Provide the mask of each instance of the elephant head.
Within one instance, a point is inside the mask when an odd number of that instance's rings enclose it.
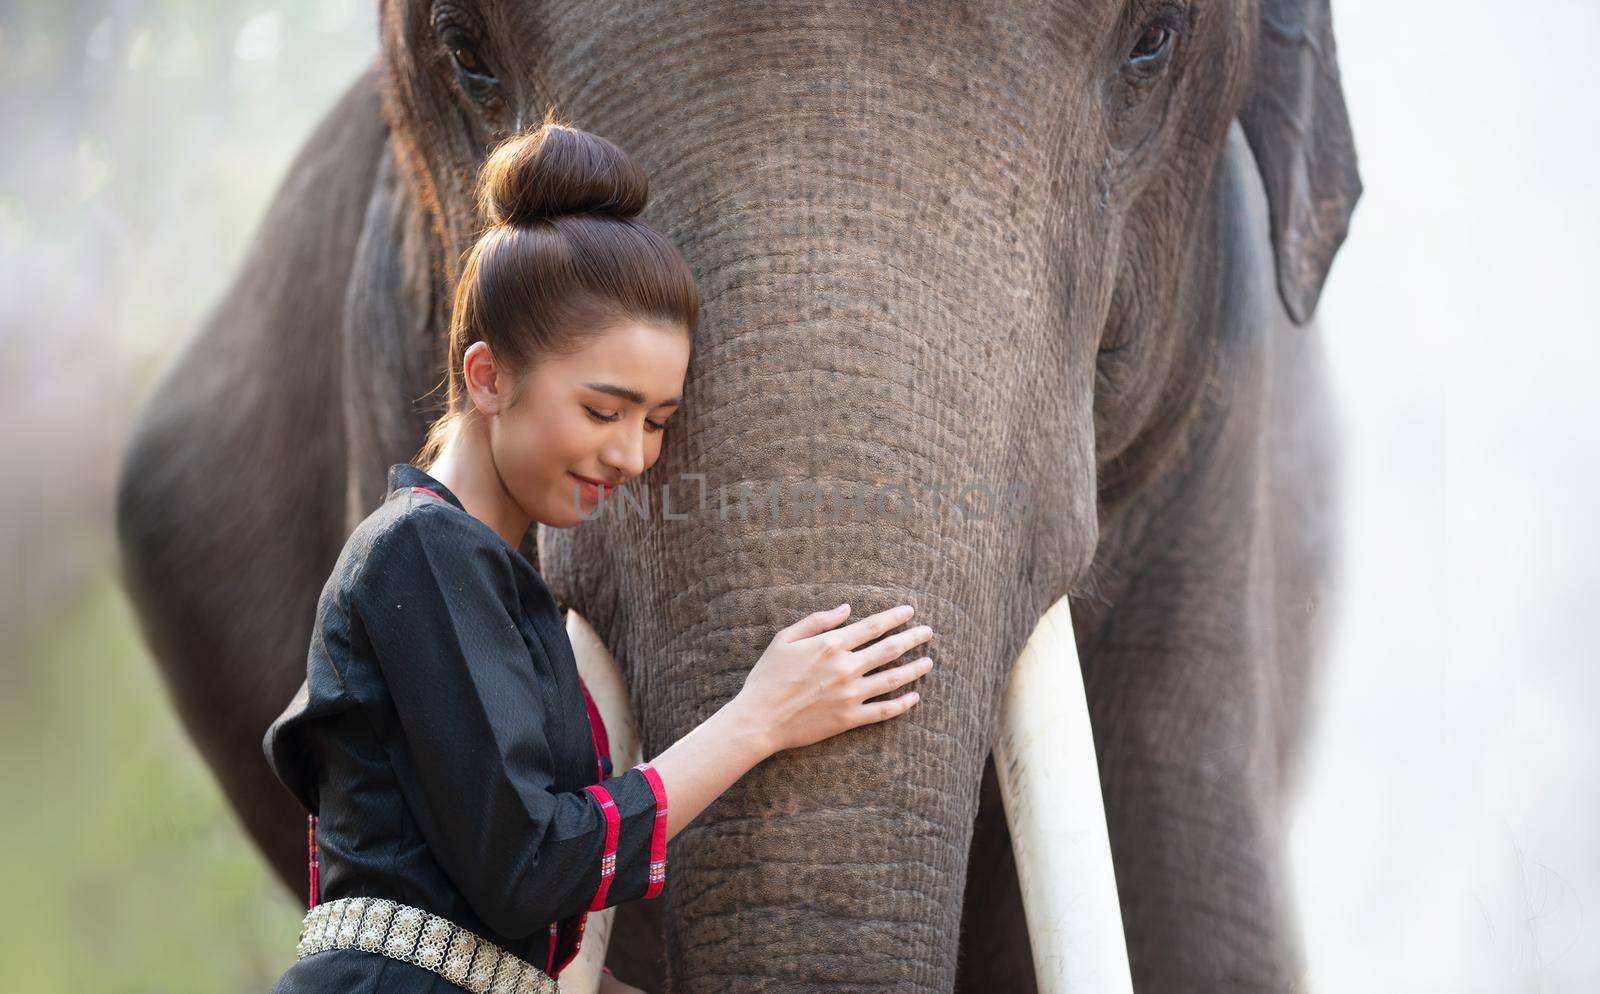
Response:
[[[1008,669],[1043,612],[1071,595],[1087,664],[1119,563],[1103,541],[1107,523],[1186,467],[1209,418],[1220,420],[1218,342],[1238,342],[1282,312],[1252,281],[1262,255],[1241,215],[1239,123],[1261,175],[1281,305],[1296,324],[1308,321],[1360,190],[1325,0],[1078,0],[993,4],[525,4],[386,0],[382,5],[381,96],[391,138],[362,243],[389,275],[349,291],[349,340],[419,343],[385,379],[346,383],[349,443],[381,469],[400,439],[419,438],[427,415],[384,400],[424,393],[436,368],[419,338],[442,321],[459,260],[484,223],[472,194],[476,167],[495,138],[538,121],[547,106],[624,147],[652,178],[647,221],[678,244],[699,278],[704,311],[683,404],[658,462],[623,503],[575,528],[538,534],[538,560],[557,597],[589,619],[628,675],[645,755],[657,753],[733,696],[775,630],[812,611],[848,599],[860,614],[909,601],[938,634],[918,710],[762,763],[672,842],[666,907],[671,989],[706,991],[760,986],[951,990],[973,826]]]

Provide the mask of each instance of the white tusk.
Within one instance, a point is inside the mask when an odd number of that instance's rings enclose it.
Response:
[[[574,651],[578,672],[600,712],[606,728],[614,775],[627,770],[640,761],[637,726],[632,711],[627,687],[619,666],[599,636],[584,618],[573,609],[567,612],[566,630]],[[563,994],[596,994],[613,924],[615,907],[589,913],[578,955],[561,973],[559,981]]]
[[[994,759],[1009,828],[1040,994],[1132,994],[1132,985],[1087,702],[1071,622],[1069,599],[1063,596],[1040,619],[1011,670],[1002,702]]]

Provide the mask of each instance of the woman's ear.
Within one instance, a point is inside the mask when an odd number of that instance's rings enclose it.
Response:
[[[511,395],[514,385],[496,360],[488,343],[480,340],[471,344],[465,351],[463,357],[463,381],[470,398],[479,411],[485,415],[497,414],[511,403]]]
[[[1328,0],[1260,0],[1251,85],[1238,117],[1260,168],[1268,201],[1279,291],[1290,317],[1303,325],[1314,312],[1333,258],[1345,237],[1351,215],[1362,190],[1337,60]]]

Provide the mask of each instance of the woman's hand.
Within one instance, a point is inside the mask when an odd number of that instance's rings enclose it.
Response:
[[[883,639],[863,648],[859,647],[909,620],[914,610],[907,604],[875,614],[842,628],[837,628],[849,615],[848,603],[830,611],[815,613],[780,631],[749,673],[737,699],[766,723],[772,752],[809,745],[860,725],[886,720],[910,709],[920,697],[913,691],[885,701],[864,703],[866,699],[887,693],[930,671],[932,663],[928,656],[875,674],[868,672],[894,660],[932,637],[932,629],[924,625]]]

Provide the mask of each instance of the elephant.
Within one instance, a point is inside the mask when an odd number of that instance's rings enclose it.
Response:
[[[1307,969],[1285,847],[1337,581],[1338,441],[1315,307],[1362,190],[1326,0],[1043,0],[986,4],[530,4],[381,2],[379,55],[318,123],[277,190],[232,283],[154,387],[128,442],[115,493],[122,580],[181,718],[249,833],[287,884],[305,894],[304,815],[262,762],[259,739],[301,680],[318,591],[351,527],[382,499],[386,465],[411,458],[438,410],[443,338],[460,261],[481,226],[472,181],[490,146],[554,108],[629,151],[653,182],[645,219],[679,244],[700,282],[703,310],[683,402],[661,459],[636,486],[684,508],[702,486],[895,488],[914,497],[896,513],[832,515],[795,497],[755,514],[605,514],[568,529],[532,528],[521,546],[563,605],[590,621],[625,673],[645,755],[655,755],[728,700],[775,631],[808,612],[849,600],[858,615],[909,602],[937,633],[916,710],[762,762],[671,841],[664,900],[619,908],[610,963],[648,990],[1037,990],[991,749],[1008,669],[1037,618],[1067,597],[1093,732],[1132,979],[1139,992],[1302,990]],[[924,498],[992,486],[1015,494],[1003,514]]]

